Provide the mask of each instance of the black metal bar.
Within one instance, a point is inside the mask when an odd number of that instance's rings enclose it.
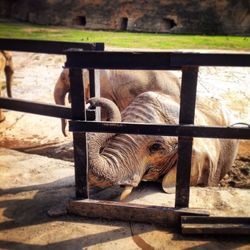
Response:
[[[71,55],[70,60],[66,60],[65,67],[87,68],[104,69],[134,69],[132,70],[141,69],[180,69],[180,67],[171,67],[170,62],[170,53],[163,53],[142,52],[144,53],[136,52],[100,52],[95,51],[91,52],[84,52],[75,53],[70,51],[66,53]]]
[[[10,39],[0,38],[0,49],[3,50],[21,51],[26,52],[46,53],[51,54],[65,54],[65,50],[72,48],[77,48],[83,50],[103,50],[104,48],[104,44],[102,43],[89,43],[69,42],[47,41],[34,40],[22,39]]]
[[[72,112],[71,108],[60,105],[48,104],[39,102],[29,101],[24,100],[20,99],[10,98],[0,97],[0,108],[2,108],[15,111],[22,112],[30,113],[38,115],[49,116],[57,118],[70,119],[72,119]],[[95,111],[93,110],[87,110],[86,112],[87,116],[87,120],[95,120]]]
[[[94,69],[89,69],[89,75],[90,91],[90,97],[94,97],[96,96],[95,85],[95,73]]]
[[[89,198],[88,175],[88,164],[86,136],[86,133],[73,133],[74,156],[75,168],[75,189],[77,198]],[[85,110],[84,86],[82,74],[82,69],[74,69],[70,68],[69,72],[70,82],[71,103],[72,107],[72,118],[75,120],[85,120],[86,117]]]
[[[90,97],[100,97],[100,79],[99,70],[89,69],[89,73],[90,91]],[[97,107],[92,109],[95,111],[95,119],[93,119],[99,121],[101,120],[101,116],[100,107]],[[96,76],[97,74],[97,78]]]
[[[59,105],[52,105],[38,102],[21,100],[21,99],[8,98],[0,97],[0,107],[3,108],[22,112],[33,113],[33,114],[49,116],[67,119],[71,119],[72,115],[71,108]]]
[[[185,234],[213,234],[220,235],[218,234],[243,235],[250,235],[250,218],[248,217],[217,217],[209,216],[205,218],[203,217],[205,216],[181,216],[181,223],[182,233]]]
[[[66,53],[71,55],[69,60],[65,63],[65,67],[95,68],[100,69],[157,69],[162,70],[166,69],[179,70],[184,66],[250,66],[250,54],[211,54],[203,53],[205,54],[197,53],[163,52],[114,52],[100,51],[70,52],[70,51]]]
[[[200,222],[205,223],[219,223],[231,223],[246,224],[246,223],[250,225],[250,217],[231,217],[213,216],[206,216],[208,217],[200,216],[182,216],[181,219],[183,223],[186,223],[195,224]]]
[[[183,125],[170,125],[156,124],[134,123],[123,123],[99,122],[69,121],[69,130],[73,132],[88,132],[121,133],[134,134],[155,135],[176,136],[191,137],[212,138],[243,139],[250,139],[250,128],[244,127],[219,127],[205,126]]]
[[[250,65],[250,54],[241,54],[225,53],[221,54],[209,53],[175,53],[171,58],[171,65],[176,67],[181,66],[231,66],[242,67],[244,66],[249,67]]]
[[[188,207],[189,202],[190,182],[191,169],[192,159],[192,151],[193,137],[178,137],[178,158],[177,167],[176,182],[176,186],[175,207]],[[194,122],[195,111],[196,93],[197,85],[198,67],[186,67],[182,69],[182,73],[181,96],[180,105],[179,124],[193,124]]]
[[[179,137],[178,140],[178,159],[177,163],[176,184],[175,206],[176,208],[183,207],[188,207],[189,203],[190,183],[191,168],[192,156],[192,148],[193,138],[191,137]]]

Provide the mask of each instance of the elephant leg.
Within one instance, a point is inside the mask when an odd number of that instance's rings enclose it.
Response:
[[[232,140],[222,139],[220,140],[221,144],[221,151],[219,159],[217,171],[217,175],[219,178],[220,181],[231,169],[233,165],[235,159],[237,155],[238,149],[239,140]]]
[[[5,117],[3,113],[2,109],[0,109],[0,122],[4,121],[5,119]],[[1,82],[0,84],[0,98],[1,96]]]
[[[8,97],[12,97],[12,90],[13,76],[14,72],[12,62],[11,64],[6,66],[5,68],[6,84],[7,93]]]

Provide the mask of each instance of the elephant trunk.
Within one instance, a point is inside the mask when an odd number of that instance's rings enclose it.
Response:
[[[107,186],[109,182],[110,185],[117,178],[117,174],[115,170],[116,168],[111,161],[101,155],[102,149],[107,142],[114,134],[108,133],[90,133],[89,136],[89,155],[90,177],[90,183],[93,184]],[[104,108],[107,115],[107,120],[113,122],[121,122],[121,115],[119,110],[117,106],[111,101],[105,98],[99,98],[93,97],[95,98],[90,98],[87,102],[93,107],[98,107]]]
[[[94,98],[90,98],[87,102],[88,103],[91,105],[90,108],[100,107],[103,108],[106,113],[107,117],[107,121],[116,122],[121,122],[121,115],[120,111],[114,102],[106,98],[98,97],[92,97]]]

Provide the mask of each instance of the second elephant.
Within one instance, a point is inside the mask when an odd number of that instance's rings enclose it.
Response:
[[[120,111],[124,110],[134,99],[135,97],[144,92],[149,91],[159,91],[172,96],[180,97],[180,82],[178,78],[172,73],[168,71],[156,71],[152,70],[148,71],[142,70],[100,70],[100,93],[101,97],[107,98],[115,103],[118,107]],[[54,90],[54,99],[56,104],[65,105],[65,98],[70,89],[69,74],[69,69],[64,69],[61,73],[56,83]],[[88,74],[88,70],[83,70],[83,77],[85,85],[86,100],[90,99],[90,86]],[[65,130],[66,125],[65,120],[62,120],[62,131],[64,135],[66,135]],[[105,119],[102,112],[102,120],[106,120]]]

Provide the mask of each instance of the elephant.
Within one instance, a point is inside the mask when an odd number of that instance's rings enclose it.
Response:
[[[161,91],[167,94],[175,96],[180,96],[180,83],[178,78],[172,73],[168,71],[158,71],[150,70],[152,71],[138,70],[100,70],[100,95],[105,98],[112,100],[118,107],[120,111],[124,110],[133,100],[136,96],[142,93],[150,90],[153,91]],[[54,92],[54,97],[55,103],[61,105],[65,105],[65,98],[70,89],[69,74],[69,69],[64,69],[61,73],[55,85]],[[86,100],[90,99],[90,85],[88,75],[88,71],[83,69],[83,77],[85,84],[85,88]],[[65,128],[67,123],[62,118],[62,133],[66,136]],[[106,120],[105,114],[102,111],[102,120]]]
[[[10,52],[4,51],[0,51],[0,72],[5,72],[6,81],[6,85],[7,93],[8,97],[12,97],[11,86],[12,86],[14,69],[13,64],[12,58],[12,54]],[[0,122],[4,121],[5,119],[5,117],[1,109],[0,110]],[[2,87],[0,83],[0,97],[1,95],[1,91]]]
[[[141,181],[146,181],[161,182],[164,192],[173,192],[176,181],[176,170],[178,154],[178,141],[177,137],[167,136],[159,136],[128,134],[94,133],[88,133],[88,144],[89,180],[90,186],[95,186],[104,188],[109,186],[120,185],[126,187],[119,199],[123,200],[130,194],[133,188],[138,186]],[[139,95],[120,113],[119,108],[110,100],[103,98],[90,98],[88,101],[93,108],[99,106],[105,108],[108,112],[108,120],[114,122],[139,123],[162,124],[178,124],[179,112],[180,107],[178,98],[159,92],[148,91]],[[201,138],[194,138],[192,152],[192,161],[190,185],[195,186],[216,186],[230,169],[237,154],[238,140]],[[214,100],[197,99],[195,121],[195,125],[204,125],[227,126],[235,122],[227,109]]]

